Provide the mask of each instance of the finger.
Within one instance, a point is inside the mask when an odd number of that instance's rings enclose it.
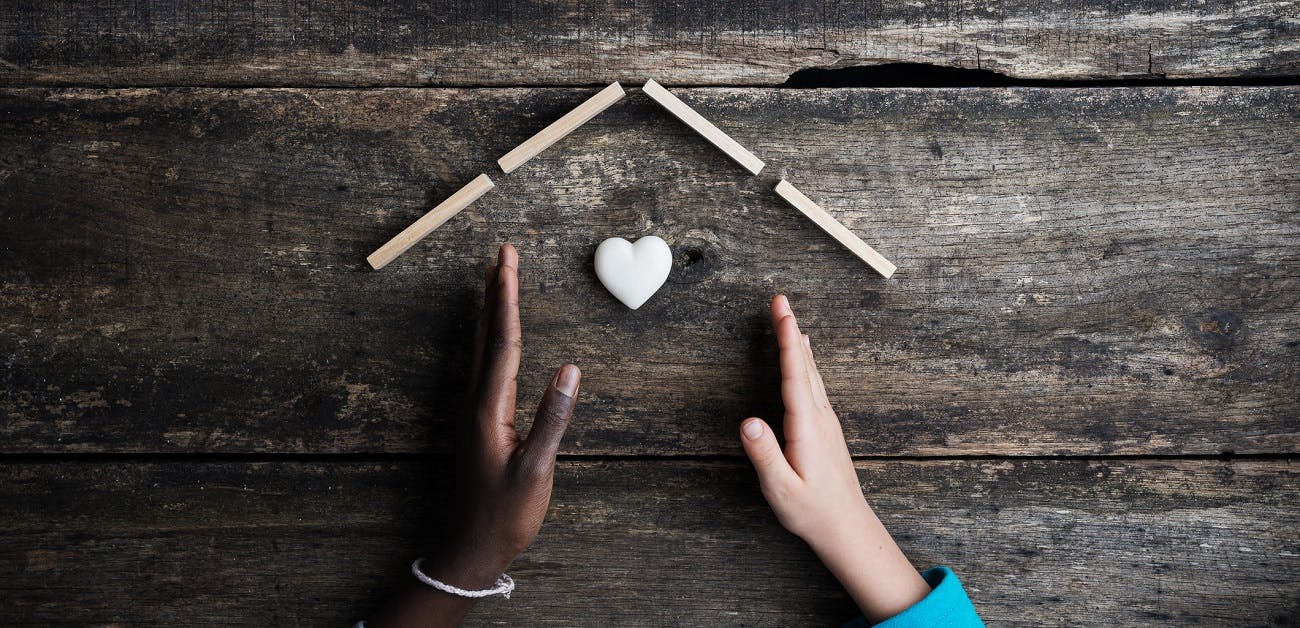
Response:
[[[479,414],[485,428],[492,432],[498,432],[508,440],[515,439],[514,421],[517,387],[517,375],[521,356],[522,344],[519,318],[517,266],[519,257],[513,246],[504,243],[499,252],[493,308],[488,314],[489,319],[484,350],[485,367],[479,402]]]
[[[812,391],[815,403],[824,410],[830,410],[830,406],[823,380],[819,372],[811,347],[810,338],[807,334],[802,334],[802,342],[809,379],[810,386]]]
[[[495,305],[495,289],[497,273],[497,268],[495,264],[486,268],[484,280],[484,305],[478,316],[476,327],[471,375],[471,385],[470,390],[477,390],[483,375],[484,347],[489,326],[489,321]]]
[[[762,419],[750,418],[741,423],[741,439],[744,450],[754,467],[765,490],[787,485],[798,480],[798,476],[787,460],[773,431]]]
[[[526,440],[522,443],[520,455],[524,468],[534,471],[544,471],[553,467],[556,454],[571,417],[575,405],[582,372],[576,366],[569,364],[561,368],[544,394]]]
[[[772,303],[772,317],[779,348],[782,396],[786,411],[798,415],[807,414],[814,409],[813,399],[807,371],[807,364],[802,343],[802,336],[798,328],[796,320],[785,296],[777,294]]]

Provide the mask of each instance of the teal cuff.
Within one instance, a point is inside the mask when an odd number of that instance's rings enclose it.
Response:
[[[933,589],[926,597],[902,612],[876,625],[875,628],[935,628],[940,627],[963,628],[985,628],[956,575],[950,568],[940,566],[930,569],[920,574]],[[861,616],[845,624],[845,628],[866,628],[867,624],[865,618]]]

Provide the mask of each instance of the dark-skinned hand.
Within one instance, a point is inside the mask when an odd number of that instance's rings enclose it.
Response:
[[[476,337],[471,392],[473,406],[459,431],[457,466],[458,505],[451,535],[441,554],[423,562],[424,574],[462,589],[487,589],[532,542],[539,531],[549,505],[556,453],[571,416],[581,375],[576,365],[564,365],[556,374],[544,394],[528,436],[521,438],[515,428],[517,377],[522,351],[522,335],[519,318],[518,277],[519,256],[513,246],[506,244],[500,248],[497,264],[487,270],[485,281],[485,306]],[[447,594],[417,583],[391,604],[379,618],[369,623],[369,628],[447,626],[458,625],[476,601]]]

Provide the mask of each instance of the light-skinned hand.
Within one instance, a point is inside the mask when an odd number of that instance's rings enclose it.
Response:
[[[815,362],[809,337],[802,334],[787,298],[778,294],[771,303],[771,319],[778,343],[783,409],[784,449],[769,425],[760,418],[749,418],[741,424],[741,442],[758,475],[762,492],[781,524],[806,542],[842,584],[870,622],[875,623],[896,615],[926,596],[931,589],[904,556],[864,498],[838,417],[832,408]]]

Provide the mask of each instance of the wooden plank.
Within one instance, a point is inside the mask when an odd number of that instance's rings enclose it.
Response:
[[[358,461],[310,463],[25,463],[0,466],[0,570],[5,584],[0,613],[14,625],[163,625],[186,626],[347,625],[371,612],[388,587],[409,577],[404,567],[439,541],[449,465]],[[1283,461],[1002,461],[859,462],[861,480],[880,514],[918,567],[947,563],[956,570],[989,625],[1286,625],[1295,621],[1300,539],[1299,486],[1294,464]],[[538,540],[510,570],[519,585],[510,601],[485,601],[471,615],[471,623],[529,625],[839,625],[856,611],[801,542],[781,530],[763,502],[746,462],[616,462],[561,463],[550,514]]]
[[[480,174],[445,200],[391,239],[367,257],[367,261],[375,270],[379,270],[391,262],[420,240],[493,188],[494,184],[486,174]]]
[[[764,162],[758,158],[698,113],[653,80],[648,80],[643,87],[643,92],[695,131],[752,174],[757,175],[764,168]]]
[[[998,3],[918,3],[899,0],[865,3],[815,3],[775,0],[682,3],[669,0],[576,0],[558,8],[543,2],[454,2],[360,3],[329,1],[264,0],[215,6],[196,0],[139,0],[128,7],[63,0],[19,3],[0,13],[0,85],[197,85],[338,86],[586,85],[653,78],[674,85],[775,85],[800,69],[863,66],[904,62],[983,70],[1034,79],[1191,78],[1296,75],[1300,70],[1294,27],[1296,8],[1289,0],[1207,0],[1192,7],[1174,0],[1132,0],[1049,3],[1014,0]]]
[[[614,82],[551,124],[498,159],[498,164],[504,172],[509,173],[568,135],[597,115],[624,97],[625,93],[619,84]]]
[[[1300,89],[1290,87],[1067,90],[684,90],[678,94],[770,159],[769,174],[751,178],[646,99],[631,99],[589,123],[573,149],[542,154],[381,274],[370,271],[364,257],[532,131],[514,123],[521,112],[550,121],[588,97],[588,90],[16,90],[0,93],[0,448],[9,452],[445,452],[450,421],[461,400],[483,268],[503,240],[520,246],[524,334],[520,422],[526,423],[550,373],[569,360],[584,368],[583,394],[563,450],[581,454],[739,454],[735,426],[746,416],[780,417],[776,356],[765,309],[773,292],[787,292],[810,335],[854,453],[873,455],[1295,453],[1300,405],[1300,212]],[[671,279],[651,303],[630,312],[602,289],[589,266],[595,246],[606,237],[663,236],[676,253]],[[771,192],[777,176],[799,181],[856,233],[879,234],[904,272],[885,283]]]
[[[783,179],[774,187],[774,191],[835,239],[888,280],[896,270],[896,266],[863,241],[826,211],[789,183]]]

